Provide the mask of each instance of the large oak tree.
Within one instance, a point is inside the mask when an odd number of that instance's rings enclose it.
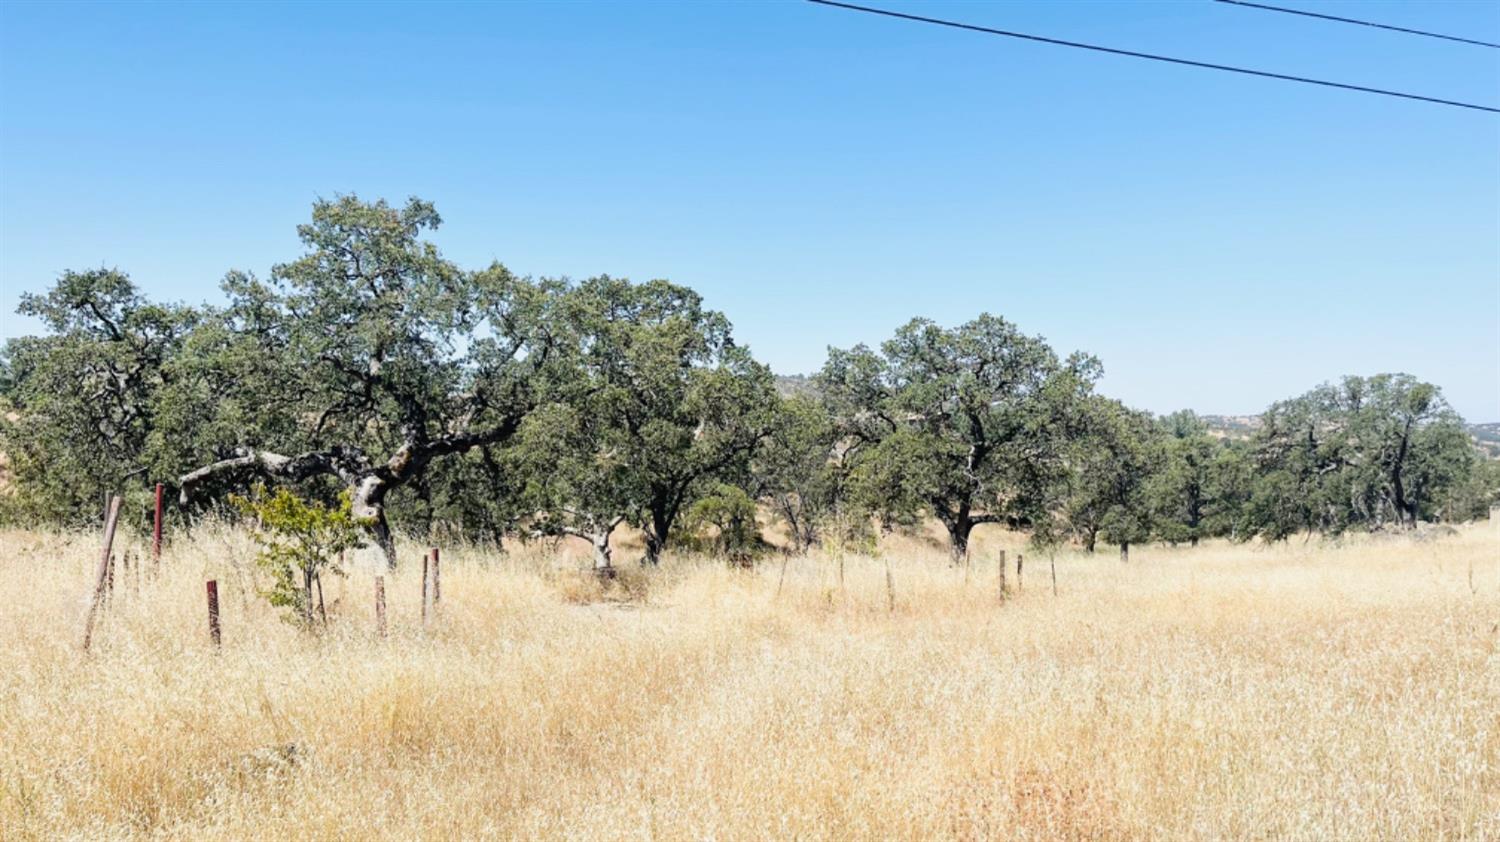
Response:
[[[860,443],[845,455],[881,514],[896,515],[916,509],[928,511],[946,526],[955,559],[966,558],[971,532],[979,524],[1002,523],[1024,529],[1046,514],[1051,488],[1067,474],[1068,441],[1080,431],[1082,403],[1099,375],[1098,361],[1080,354],[1061,361],[1041,337],[1026,336],[1005,319],[987,314],[950,330],[923,319],[910,321],[876,351],[862,345],[846,351],[833,349],[819,379],[845,435]]]
[[[661,280],[638,284],[605,276],[582,281],[565,296],[568,323],[579,338],[578,375],[566,392],[569,412],[552,420],[557,429],[580,442],[577,457],[556,462],[562,474],[550,483],[610,489],[576,502],[572,512],[553,507],[563,522],[587,523],[596,536],[624,518],[645,532],[645,561],[657,562],[685,508],[717,481],[745,473],[753,450],[772,429],[776,399],[771,372],[733,341],[729,321],[720,313],[703,307],[701,297],[690,289]]]
[[[295,261],[274,267],[267,282],[235,273],[224,284],[230,303],[220,322],[183,366],[192,370],[179,402],[199,407],[217,440],[204,443],[203,464],[179,478],[184,501],[207,483],[242,483],[254,475],[288,482],[331,476],[350,490],[354,515],[367,526],[392,565],[396,550],[384,507],[389,493],[421,476],[435,460],[508,440],[566,367],[568,340],[555,315],[558,285],[518,278],[497,263],[479,271],[462,271],[421,236],[441,222],[431,204],[415,199],[398,208],[350,197],[315,204],[311,222],[297,229],[307,253]]]

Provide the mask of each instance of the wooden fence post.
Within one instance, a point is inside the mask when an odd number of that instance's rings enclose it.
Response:
[[[164,487],[162,483],[156,483],[155,488],[155,500],[153,529],[152,552],[153,562],[159,562],[161,553],[163,529],[163,519]]]
[[[1007,563],[1006,554],[1006,550],[999,550],[999,563],[998,596],[1001,603],[1005,602],[1008,589],[1006,577],[1006,567]]]
[[[895,594],[892,569],[889,557],[886,558],[886,579],[888,598],[888,610],[893,613],[895,609]]]
[[[436,547],[432,547],[430,551],[432,562],[432,603],[435,610],[441,600],[440,567],[440,550]]]
[[[375,603],[377,632],[382,639],[387,636],[386,605],[385,584],[383,576],[376,576],[375,581]]]
[[[95,585],[89,609],[86,618],[82,646],[85,652],[89,651],[97,612],[108,582],[112,545],[123,500],[117,495],[112,498],[106,519],[102,550],[96,573]]]
[[[1016,560],[1017,593],[1022,592],[1023,588],[1022,578],[1023,560],[1023,555],[1018,553]]]
[[[1055,555],[1049,556],[1051,571],[1052,588],[1055,598],[1058,594],[1055,564]]]
[[[217,580],[206,580],[206,590],[208,617],[208,623],[211,640],[217,650],[221,645],[220,609],[219,605]]]
[[[429,611],[430,587],[430,555],[424,553],[422,565],[421,602],[421,621],[424,626],[428,623]]]

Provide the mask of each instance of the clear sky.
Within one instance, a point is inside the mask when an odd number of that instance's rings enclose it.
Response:
[[[230,267],[260,272],[300,253],[294,230],[318,196],[427,197],[447,220],[435,238],[450,258],[474,268],[497,258],[521,274],[669,278],[700,290],[762,359],[784,374],[818,369],[829,344],[877,343],[915,314],[952,325],[989,310],[1047,337],[1061,353],[1083,348],[1104,360],[1104,391],[1145,409],[1247,414],[1340,374],[1403,370],[1436,382],[1470,421],[1500,421],[1500,115],[1164,65],[884,19],[802,3],[305,4],[28,4],[5,0],[0,22],[0,336],[36,330],[13,312],[20,293],[45,289],[64,268],[121,267],[154,298],[215,301],[218,281]],[[868,0],[872,4],[1050,36],[1500,105],[1500,51],[1206,2],[934,2]],[[1500,42],[1500,2],[1283,2],[1289,5]]]

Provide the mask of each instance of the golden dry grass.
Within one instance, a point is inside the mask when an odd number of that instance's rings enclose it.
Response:
[[[0,533],[0,836],[6,839],[259,838],[874,839],[1500,839],[1500,528],[1484,523],[1436,541],[1355,539],[1340,545],[1139,547],[1126,567],[1111,554],[1058,556],[1059,596],[1052,595],[1045,559],[1028,559],[1023,594],[997,605],[994,548],[1021,545],[1013,536],[985,535],[972,571],[950,568],[937,548],[906,538],[887,544],[896,600],[889,606],[885,559],[848,558],[842,588],[832,559],[791,559],[778,596],[779,559],[748,572],[681,558],[648,573],[626,567],[625,584],[603,592],[566,557],[519,553],[500,559],[457,547],[445,551],[442,616],[426,631],[418,624],[418,565],[409,562],[390,582],[391,638],[373,639],[371,576],[360,572],[331,585],[332,629],[320,639],[298,633],[246,590],[250,544],[234,532],[207,530],[171,546],[160,576],[139,585],[121,573],[91,655],[78,650],[96,535]],[[222,583],[224,651],[212,654],[205,631],[203,579]]]

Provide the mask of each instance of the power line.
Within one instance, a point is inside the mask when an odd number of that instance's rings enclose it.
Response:
[[[1006,37],[1156,61],[1255,76],[1407,99],[1500,114],[1500,108],[1363,86],[1178,58],[1021,33],[841,2],[834,0],[807,0],[812,3],[883,16]]]
[[[1243,0],[1215,0],[1219,2],[1242,7],[1290,14],[1325,20],[1359,25],[1398,32],[1446,40],[1491,48],[1500,49],[1500,43],[1496,43],[1408,28],[1302,10],[1262,4]]]

